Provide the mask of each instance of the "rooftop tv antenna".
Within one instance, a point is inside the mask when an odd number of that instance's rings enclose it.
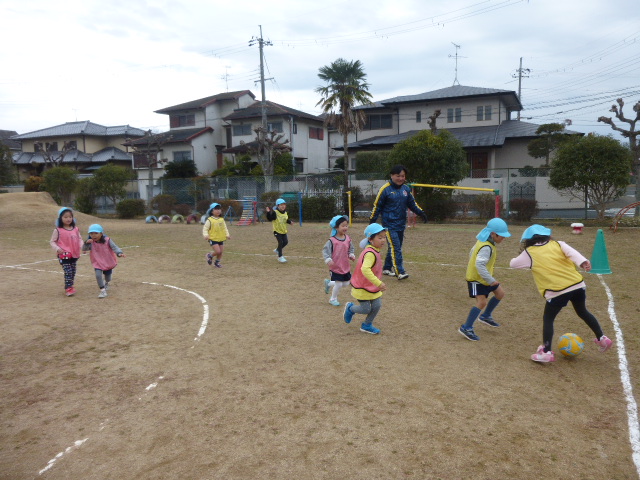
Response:
[[[451,58],[455,58],[455,78],[453,83],[454,87],[456,85],[460,85],[457,75],[458,71],[458,58],[467,58],[462,56],[458,55],[458,51],[461,47],[460,45],[456,44],[453,42],[451,42],[454,46],[456,49],[455,55],[453,55],[449,54],[448,57]]]

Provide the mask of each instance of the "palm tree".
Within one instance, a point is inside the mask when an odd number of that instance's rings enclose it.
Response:
[[[349,62],[342,58],[338,58],[328,66],[324,66],[319,69],[318,77],[327,84],[314,90],[323,98],[315,105],[321,105],[323,113],[327,114],[324,124],[334,126],[343,136],[344,168],[344,184],[345,192],[349,188],[348,155],[348,133],[360,131],[365,123],[365,113],[361,110],[354,110],[355,106],[371,103],[372,95],[368,92],[369,85],[366,81],[366,75],[363,70],[362,63],[358,60]]]

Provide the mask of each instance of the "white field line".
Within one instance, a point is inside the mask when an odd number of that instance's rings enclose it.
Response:
[[[604,288],[608,298],[608,312],[613,325],[616,336],[616,344],[618,355],[620,375],[627,406],[627,411],[629,434],[629,439],[632,450],[632,456],[639,478],[640,476],[640,430],[638,416],[638,406],[633,394],[626,353],[626,348],[624,343],[622,330],[616,316],[614,305],[614,299],[609,287],[605,282],[602,275],[598,274],[597,276]]]
[[[209,307],[207,302],[202,296],[195,292],[171,285],[151,282],[140,282],[149,285],[160,286],[173,289],[191,294],[200,300],[203,305],[203,318],[198,333],[194,339],[194,342],[198,342],[204,334],[208,325],[209,315]],[[47,466],[40,470],[37,475],[41,475],[54,466],[57,461],[67,454],[83,445],[90,438],[89,437],[75,441],[73,445],[67,448],[48,461]],[[18,265],[0,265],[0,268],[8,268],[22,270],[28,270],[49,273],[63,273],[61,272],[31,268],[25,265],[34,265],[58,260],[47,260]],[[149,385],[145,389],[145,394],[157,387],[160,380],[165,377],[159,376],[157,380]],[[102,431],[104,427],[104,422],[102,422],[99,431]],[[191,348],[195,348],[193,344]],[[142,395],[139,399],[141,401]]]

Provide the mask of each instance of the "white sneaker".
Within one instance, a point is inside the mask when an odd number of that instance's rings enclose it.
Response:
[[[394,276],[395,276],[395,272],[391,270],[383,270],[383,275]]]
[[[98,298],[106,298],[108,295],[106,289],[101,289],[100,294],[99,292]]]
[[[409,276],[409,274],[405,273],[400,273],[398,276],[398,280],[402,280],[408,278]]]
[[[283,256],[282,256],[278,258],[278,261],[281,263],[286,263],[287,261],[285,257]]]

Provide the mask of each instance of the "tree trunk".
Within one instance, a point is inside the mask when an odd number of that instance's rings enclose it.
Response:
[[[349,168],[348,145],[348,131],[343,134],[343,147],[344,155],[343,159],[344,167],[344,173],[343,196],[343,209],[346,215],[350,215],[349,209],[347,193],[349,190]]]

